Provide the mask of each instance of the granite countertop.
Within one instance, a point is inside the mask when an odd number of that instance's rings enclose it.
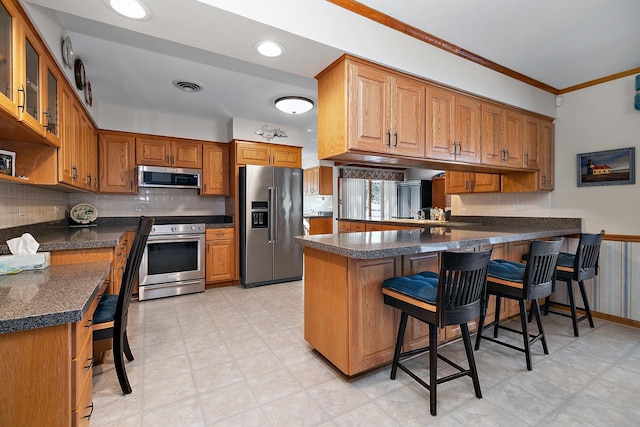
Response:
[[[5,241],[20,236],[26,232],[31,233],[40,245],[37,251],[42,252],[62,250],[87,249],[110,247],[115,247],[124,232],[129,231],[135,231],[139,217],[115,217],[113,218],[99,218],[96,226],[82,227],[71,227],[64,221],[59,221],[54,223],[36,224],[29,226],[16,227],[12,229],[0,230],[0,255],[11,254]],[[174,223],[205,223],[207,228],[233,228],[234,224],[216,216],[211,217],[157,217],[155,222],[159,224]]]
[[[552,221],[546,225],[537,224],[529,225],[508,224],[492,225],[473,225],[461,228],[449,227],[428,227],[409,230],[345,233],[340,234],[324,235],[301,236],[295,238],[301,245],[352,258],[361,259],[372,259],[411,254],[461,249],[475,246],[496,244],[574,234],[580,233],[581,227],[575,221],[560,225]]]
[[[80,264],[54,265],[42,270],[24,271],[14,275],[0,276],[0,334],[44,327],[80,321],[87,311],[111,269],[111,263],[107,261],[100,261]]]

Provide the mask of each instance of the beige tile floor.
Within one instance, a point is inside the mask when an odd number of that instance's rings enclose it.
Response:
[[[596,319],[596,329],[590,329],[585,321],[580,324],[581,338],[573,337],[569,319],[551,315],[543,318],[551,354],[544,357],[540,344],[534,345],[533,372],[527,371],[523,354],[487,341],[475,352],[483,395],[482,399],[475,398],[471,380],[466,378],[443,384],[438,389],[438,416],[432,417],[429,412],[428,393],[401,371],[395,381],[390,381],[388,367],[348,382],[315,353],[303,339],[303,288],[302,281],[250,289],[231,287],[208,290],[204,293],[131,304],[129,333],[135,360],[126,365],[133,391],[131,395],[122,396],[111,360],[96,368],[93,379],[95,408],[91,421],[92,426],[500,426],[637,426],[640,415],[640,330]],[[462,342],[454,342],[441,350],[452,359],[466,364]],[[428,376],[428,363],[425,355],[407,362],[423,374]],[[446,364],[440,363],[441,370],[444,374]]]

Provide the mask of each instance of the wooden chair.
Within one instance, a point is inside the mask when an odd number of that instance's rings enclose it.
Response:
[[[385,304],[401,309],[401,315],[390,378],[395,379],[398,367],[409,375],[430,392],[430,410],[432,415],[436,416],[437,385],[464,376],[470,376],[473,382],[475,393],[478,398],[482,396],[467,323],[482,314],[486,308],[486,280],[491,251],[475,253],[457,253],[445,252],[441,254],[441,262],[440,273],[424,272],[414,276],[393,278],[385,280],[382,290]],[[468,362],[470,369],[465,369],[438,353],[437,329],[454,324],[460,325]],[[405,352],[401,352],[408,315],[429,325],[429,346]],[[430,363],[430,378],[428,384],[409,370],[401,361],[405,358],[429,351]],[[460,371],[441,378],[437,377],[437,362],[438,358]]]
[[[487,294],[496,296],[496,306],[494,322],[485,326],[485,314],[481,314],[476,340],[475,349],[479,350],[482,338],[525,353],[527,369],[532,371],[531,346],[537,341],[541,341],[543,348],[544,354],[549,354],[540,314],[538,299],[546,297],[551,294],[562,238],[558,238],[550,241],[534,241],[530,242],[529,258],[526,264],[502,260],[494,260],[490,262],[487,281]],[[501,298],[515,299],[519,302],[521,326],[521,331],[500,324],[500,310]],[[503,329],[522,335],[524,347],[520,347],[498,340],[498,329]],[[528,326],[527,309],[526,302],[531,301],[531,311],[535,316],[538,328],[538,333],[534,335],[529,333]],[[493,326],[493,337],[482,335],[483,331]]]
[[[599,234],[593,234],[581,233],[577,249],[575,254],[567,253],[560,253],[557,269],[557,280],[564,281],[567,285],[567,295],[569,300],[569,304],[552,301],[547,297],[545,301],[544,310],[545,314],[552,313],[571,318],[574,332],[574,336],[579,337],[578,322],[587,319],[591,328],[595,328],[587,296],[584,285],[584,281],[595,277],[598,273],[599,252],[605,232],[603,229]],[[573,282],[577,282],[579,287],[583,302],[583,307],[577,307],[575,303],[575,299],[573,291]],[[565,311],[553,311],[548,308],[552,305],[569,308],[569,314]],[[577,310],[585,311],[584,316],[578,317]]]
[[[124,365],[123,352],[129,361],[133,361],[134,357],[130,348],[127,335],[128,310],[134,285],[138,277],[140,265],[147,240],[154,222],[153,218],[141,217],[138,226],[136,234],[130,250],[123,276],[122,285],[118,295],[109,294],[103,295],[94,313],[93,338],[94,342],[100,340],[113,339],[113,351],[115,367],[119,383],[124,394],[132,393]]]

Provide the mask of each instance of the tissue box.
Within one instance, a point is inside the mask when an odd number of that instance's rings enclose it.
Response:
[[[47,268],[50,264],[50,252],[40,252],[35,254],[21,255],[6,255],[0,256],[0,275],[5,274],[10,274],[13,272],[27,270],[34,270]]]

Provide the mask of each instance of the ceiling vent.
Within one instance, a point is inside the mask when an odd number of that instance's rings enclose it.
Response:
[[[204,86],[200,83],[180,80],[179,80],[174,80],[172,83],[174,86],[186,92],[198,92],[203,90]]]

